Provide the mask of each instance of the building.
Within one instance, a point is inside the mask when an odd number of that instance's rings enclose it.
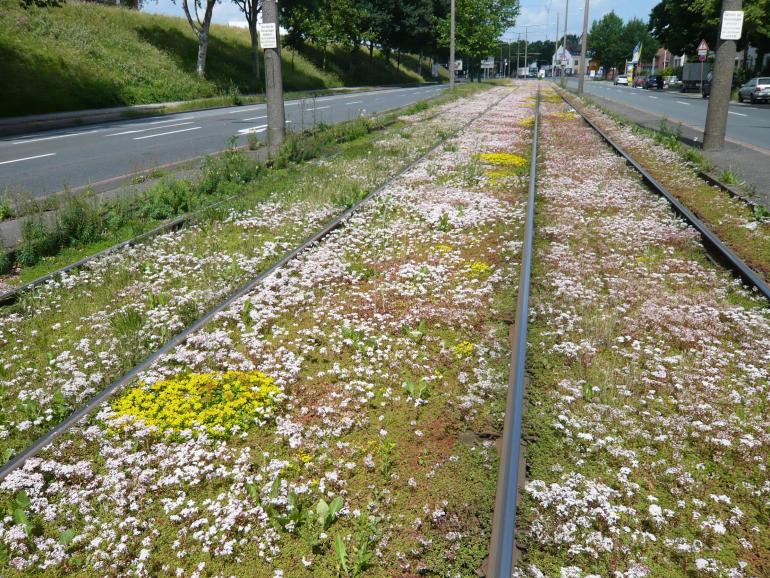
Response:
[[[568,50],[565,49],[561,46],[559,46],[556,51],[552,59],[552,65],[555,69],[560,70],[562,63],[562,54],[564,54],[566,62],[565,67],[565,75],[571,75],[576,74],[580,69],[581,54],[574,55]]]

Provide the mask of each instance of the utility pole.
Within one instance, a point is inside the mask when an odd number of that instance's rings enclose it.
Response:
[[[520,33],[518,33],[517,38],[517,59],[516,76],[517,80],[519,78],[520,62]]]
[[[557,62],[558,50],[558,42],[560,18],[560,15],[557,11],[557,16],[556,31],[554,43],[554,51],[552,71],[552,77],[555,78],[555,74]]]
[[[568,18],[569,0],[566,0],[564,29],[563,46],[562,60],[564,60],[566,56],[566,48],[567,28]],[[566,87],[566,80],[565,76],[566,72],[566,66],[562,65],[561,68],[562,73],[561,78],[561,87],[564,88]]]
[[[283,92],[281,58],[277,0],[263,0],[263,21],[260,31],[260,42],[264,51],[266,83],[266,95],[268,130],[268,145],[271,156],[277,152],[285,139],[285,114]]]
[[[509,41],[508,43],[508,57],[506,67],[506,77],[508,77],[511,64],[511,45]]]
[[[528,54],[528,27],[525,27],[525,50],[524,61],[525,67],[527,71],[526,76],[528,79],[529,75]]]
[[[729,103],[732,89],[732,80],[735,66],[736,46],[736,39],[740,38],[742,31],[739,27],[731,27],[730,23],[735,21],[735,11],[742,11],[742,0],[722,0],[722,11],[720,33],[717,45],[715,63],[705,125],[703,146],[704,150],[718,151],[722,149],[724,145]],[[729,17],[726,22],[726,12],[730,12]],[[741,20],[742,26],[742,12],[739,12]]]
[[[454,90],[455,84],[455,21],[456,17],[455,8],[455,0],[451,0],[450,9],[450,50],[449,61],[450,90]]]
[[[588,24],[589,0],[585,0],[582,40],[581,45],[581,61],[580,72],[578,82],[578,94],[581,95],[584,93],[584,81],[587,70],[587,40]]]

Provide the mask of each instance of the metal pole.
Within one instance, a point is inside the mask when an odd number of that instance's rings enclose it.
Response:
[[[585,0],[583,27],[583,34],[581,46],[581,58],[580,73],[578,81],[578,94],[582,95],[584,91],[584,80],[587,70],[587,42],[588,22],[589,0]]]
[[[455,21],[456,17],[455,6],[455,0],[451,0],[450,7],[450,48],[449,61],[450,90],[454,90],[455,84]]]
[[[560,15],[557,11],[557,16],[556,31],[554,45],[554,55],[552,65],[552,77],[555,78],[555,73],[557,64],[558,50],[559,22],[560,24]]]
[[[566,56],[566,48],[567,28],[568,18],[569,0],[566,1],[565,14],[564,31],[563,44],[563,48],[562,61]],[[566,66],[562,65],[561,70],[562,68],[561,85],[564,89],[566,85],[566,80],[565,76],[566,72]]]
[[[717,43],[715,64],[711,84],[709,101],[705,126],[703,146],[704,150],[721,150],[724,145],[729,103],[732,89],[732,80],[735,66],[736,46],[736,40],[724,40],[720,38]],[[724,11],[738,11],[742,9],[742,0],[722,0],[722,23],[724,19]],[[703,84],[701,80],[701,90],[703,90]]]
[[[527,70],[526,74],[526,78],[529,78],[528,54],[528,27],[525,27],[525,47],[524,62],[526,70]]]
[[[520,33],[518,33],[517,38],[517,59],[516,76],[517,80],[519,78],[520,64]]]
[[[266,83],[266,97],[268,129],[268,146],[271,155],[277,152],[285,139],[285,114],[283,94],[281,56],[277,0],[263,0],[263,24],[275,23],[276,48],[268,48],[264,49]]]
[[[510,76],[509,75],[510,68],[511,64],[511,45],[509,41],[508,43],[508,58],[506,66],[506,77]]]

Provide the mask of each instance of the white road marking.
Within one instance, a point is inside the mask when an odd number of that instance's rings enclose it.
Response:
[[[157,137],[184,132],[197,130],[203,127],[197,126],[199,127],[194,127],[167,132],[150,135],[140,136],[142,137],[134,137],[133,141],[134,140],[140,140]]]
[[[94,133],[99,132],[100,128],[95,130],[87,131],[83,132],[71,133],[46,137],[24,139],[22,140],[13,141],[12,144],[21,144],[44,141],[49,140],[58,139]]]
[[[261,133],[267,130],[268,126],[266,123],[265,125],[261,125],[254,127],[243,129],[238,130],[238,134],[256,134]],[[292,123],[291,119],[284,122],[288,124]]]
[[[261,108],[265,106],[264,104],[260,104],[262,105],[257,105],[249,107],[238,107],[238,109],[236,110],[230,111],[229,110],[227,114],[239,114],[246,111],[257,110],[255,109]]]
[[[346,105],[350,105],[363,103],[363,101],[359,100],[357,101],[353,101],[345,103]]]
[[[47,157],[57,154],[58,153],[49,153],[47,154],[39,155],[10,160],[0,162],[0,165],[13,163],[18,162],[35,159]]]
[[[649,98],[654,99],[658,99],[658,97],[656,96],[648,95]]]
[[[332,107],[329,106],[323,106],[319,107],[313,107],[305,109],[307,111],[311,111],[328,109]]]
[[[259,125],[259,126],[242,129],[238,130],[239,135],[240,134],[250,134],[263,132],[267,129],[268,125]]]
[[[683,105],[688,106],[690,106],[690,103],[682,102],[684,101],[677,101],[679,100],[675,101],[676,102]]]
[[[731,114],[744,117],[747,117],[748,115],[741,113],[734,112],[732,111],[728,111],[728,114]]]
[[[262,115],[264,116],[252,117],[241,119],[243,122],[247,121],[259,120],[267,118],[267,115]]]
[[[107,137],[124,135],[129,134],[133,134],[155,130],[161,130],[173,127],[187,125],[194,123],[190,121],[188,122],[184,122],[173,124],[166,125],[162,126],[158,126],[142,129],[131,130],[105,135]]]

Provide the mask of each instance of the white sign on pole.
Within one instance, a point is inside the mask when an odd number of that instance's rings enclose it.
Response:
[[[489,59],[485,60],[482,60],[481,64],[481,68],[484,69],[490,69],[494,68],[494,59]]]
[[[463,62],[460,58],[460,60],[456,60],[455,65],[455,71],[457,72],[461,72],[463,69]]]
[[[723,16],[720,37],[721,40],[740,40],[742,33],[742,29],[744,17],[744,11],[724,11]]]
[[[699,56],[707,56],[709,49],[708,45],[705,40],[703,38],[697,48],[697,52]]]
[[[278,47],[277,40],[276,27],[276,23],[259,23],[258,27],[260,44],[260,48],[265,49],[274,49]]]

